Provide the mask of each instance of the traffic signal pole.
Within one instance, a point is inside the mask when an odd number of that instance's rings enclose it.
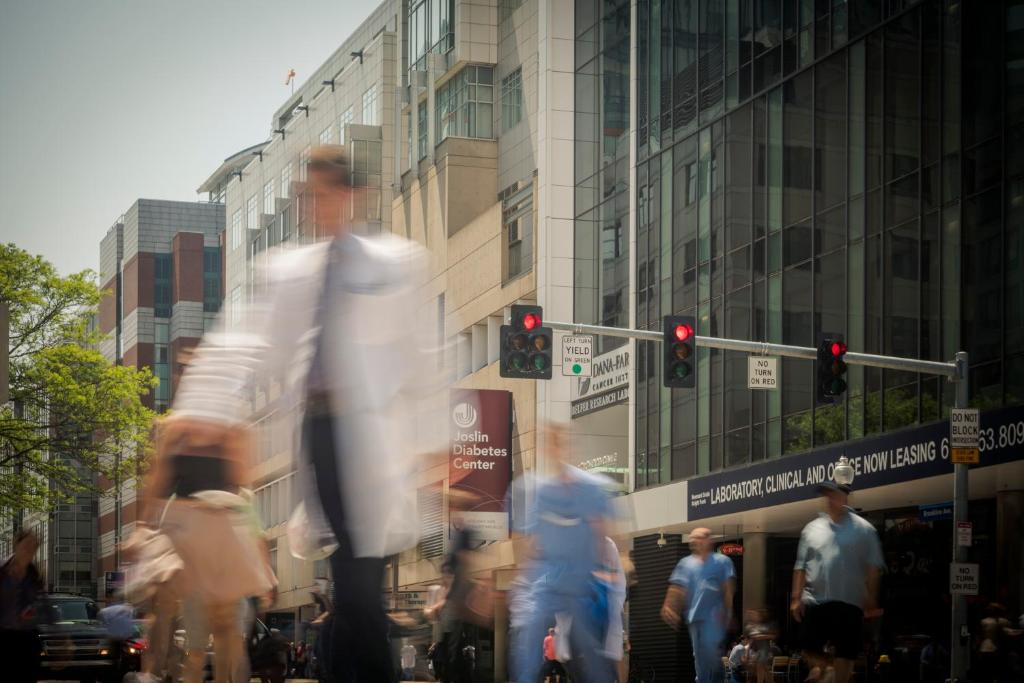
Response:
[[[952,595],[951,656],[951,682],[965,681],[969,665],[969,632],[967,622],[966,595]],[[968,520],[968,464],[954,464],[953,549],[954,562],[963,564],[967,559],[967,547],[959,544],[957,537],[957,525]],[[957,380],[955,408],[968,408],[968,353],[961,351],[956,354]]]
[[[867,366],[942,376],[954,382],[958,381],[958,362],[930,361],[847,351],[844,357],[846,364]],[[751,353],[757,355],[768,355],[817,360],[817,348],[703,336],[694,336],[696,346]],[[663,332],[659,330],[638,330],[585,324],[545,321],[545,325],[557,330],[659,342],[663,342]]]
[[[957,353],[954,361],[948,362],[922,360],[846,351],[844,359],[848,365],[856,365],[942,376],[956,384],[955,408],[968,408],[968,353],[963,351]],[[756,355],[769,355],[814,360],[818,360],[818,348],[702,336],[693,337],[695,346],[750,353]],[[953,594],[952,598],[951,682],[965,681],[969,662],[969,638],[966,617],[966,596]],[[968,521],[968,465],[954,464],[953,562],[966,562],[967,549],[957,544],[957,522]],[[544,321],[552,329],[583,334],[601,335],[657,342],[664,342],[664,332],[660,330],[641,330],[552,321]]]

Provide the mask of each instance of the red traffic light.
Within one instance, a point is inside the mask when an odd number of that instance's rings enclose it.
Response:
[[[837,358],[841,356],[847,352],[847,345],[844,343],[839,341],[835,341],[831,344],[831,348],[830,348],[832,356]]]
[[[525,330],[530,331],[541,325],[541,321],[540,316],[533,313],[527,313],[523,318],[522,325]]]
[[[676,338],[680,341],[685,341],[691,337],[693,333],[693,330],[691,326],[687,324],[680,324],[675,326],[675,334]]]

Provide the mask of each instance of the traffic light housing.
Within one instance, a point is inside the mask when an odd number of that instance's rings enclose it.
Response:
[[[693,388],[695,384],[695,334],[696,326],[694,316],[666,316],[663,320],[663,385],[669,388]]]
[[[827,334],[822,337],[818,347],[817,360],[817,402],[824,404],[834,403],[847,390],[847,383],[845,379],[847,368],[845,357],[847,346],[842,336],[835,334]]]
[[[512,305],[511,324],[500,326],[500,364],[499,373],[502,378],[551,379],[553,363],[552,347],[553,337],[553,329],[542,326],[543,312],[541,306],[521,305]]]

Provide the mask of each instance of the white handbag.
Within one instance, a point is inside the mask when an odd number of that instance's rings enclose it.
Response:
[[[134,559],[127,569],[123,589],[124,599],[137,605],[149,600],[161,586],[165,585],[180,573],[184,565],[171,540],[161,529],[167,511],[176,496],[172,495],[165,505],[156,527],[137,525],[130,538],[123,543],[123,551]]]

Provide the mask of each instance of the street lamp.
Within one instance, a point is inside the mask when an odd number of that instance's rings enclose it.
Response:
[[[855,473],[854,468],[847,457],[843,455],[836,464],[834,470],[834,480],[836,484],[843,486],[851,486],[854,479]]]

